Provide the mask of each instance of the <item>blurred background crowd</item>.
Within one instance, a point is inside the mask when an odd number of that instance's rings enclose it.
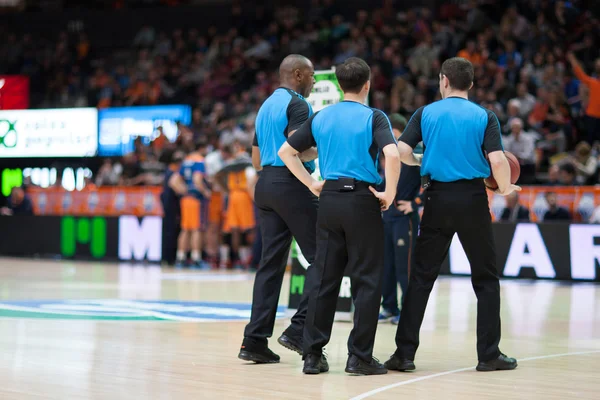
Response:
[[[188,104],[193,107],[193,120],[190,126],[179,125],[177,144],[171,144],[161,135],[148,147],[139,142],[134,153],[117,160],[107,160],[93,179],[97,185],[136,185],[160,183],[165,164],[165,149],[170,154],[175,147],[190,151],[197,139],[206,139],[214,150],[236,139],[250,145],[254,129],[254,121],[259,105],[278,85],[276,67],[285,55],[298,52],[312,59],[316,70],[329,68],[351,56],[363,57],[372,67],[371,106],[409,117],[419,107],[439,99],[438,76],[440,61],[456,55],[469,59],[475,65],[475,82],[471,100],[496,112],[503,131],[505,148],[517,155],[522,164],[522,184],[547,183],[569,185],[598,183],[598,166],[600,130],[600,41],[600,22],[587,1],[514,0],[508,8],[504,1],[450,1],[435,9],[402,7],[401,2],[385,1],[383,8],[359,10],[352,18],[343,17],[344,2],[332,0],[312,0],[308,13],[288,5],[270,9],[258,4],[234,2],[230,11],[230,30],[223,31],[211,26],[167,31],[158,26],[144,26],[131,38],[129,46],[109,53],[96,51],[95,44],[84,32],[62,33],[55,38],[6,32],[0,46],[0,71],[9,74],[25,74],[31,77],[32,108],[78,107],[89,106],[100,108],[129,105]],[[577,76],[567,54],[572,51],[582,71]],[[126,2],[116,1],[109,4],[117,8],[125,6]],[[177,5],[178,1],[157,2],[153,3]]]

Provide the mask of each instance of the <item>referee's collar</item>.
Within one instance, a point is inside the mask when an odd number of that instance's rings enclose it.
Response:
[[[460,99],[468,101],[468,99],[460,96],[449,96],[444,99],[451,99],[453,98]]]

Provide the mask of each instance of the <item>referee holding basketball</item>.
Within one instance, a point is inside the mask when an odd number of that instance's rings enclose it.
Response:
[[[458,235],[470,263],[472,284],[478,300],[477,335],[478,371],[510,370],[516,368],[517,361],[502,354],[499,349],[501,332],[500,317],[500,289],[491,219],[484,179],[490,176],[490,166],[499,187],[497,193],[505,196],[521,188],[510,183],[511,171],[502,146],[499,122],[494,113],[468,101],[468,92],[473,85],[474,72],[472,64],[464,58],[450,58],[443,63],[439,77],[439,83],[442,100],[418,109],[412,117],[398,144],[401,160],[407,165],[421,165],[422,184],[426,189],[424,196],[424,210],[408,287],[396,335],[397,350],[385,364],[386,368],[400,371],[415,370],[414,357],[419,344],[419,333],[429,296],[442,264],[447,255],[454,233]],[[412,150],[421,140],[424,145],[424,156],[413,155]],[[487,152],[489,164],[483,151]]]
[[[254,283],[251,319],[244,332],[244,338],[238,358],[259,363],[277,363],[281,358],[268,348],[267,339],[272,336],[281,288],[293,235],[308,262],[313,263],[316,250],[316,240],[315,236],[318,202],[317,197],[291,174],[277,154],[280,147],[313,113],[310,105],[305,99],[311,92],[314,82],[314,67],[310,60],[300,55],[289,55],[282,62],[279,69],[281,85],[261,106],[256,119],[256,131],[252,151],[252,162],[257,171],[263,169],[255,188],[255,201],[259,214],[262,242],[262,255]],[[309,295],[314,285],[314,267],[308,266],[303,295],[297,311],[291,320],[291,324],[277,340],[281,345],[298,353],[302,353],[302,339]],[[301,166],[307,173],[315,171],[316,150],[311,148],[301,155],[305,163]]]
[[[372,357],[373,348],[377,326],[383,268],[384,234],[381,210],[386,210],[394,200],[400,169],[399,155],[389,120],[382,111],[364,106],[370,87],[370,68],[361,58],[348,58],[335,72],[340,86],[344,93],[344,101],[326,108],[315,114],[280,148],[279,155],[293,174],[320,198],[317,225],[317,253],[313,267],[318,277],[316,289],[310,296],[304,332],[304,374],[315,374],[328,371],[329,367],[321,351],[330,338],[340,286],[346,268],[350,274],[353,300],[355,305],[354,326],[348,341],[349,356],[345,370],[349,373],[363,375],[384,374],[388,371]],[[318,150],[321,174],[325,182],[315,181],[303,166],[297,155],[315,146]],[[374,188],[382,180],[377,170],[378,155],[381,150],[385,156],[386,192],[376,192]]]

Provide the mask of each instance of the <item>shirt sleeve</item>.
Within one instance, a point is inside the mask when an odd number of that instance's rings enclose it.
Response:
[[[311,117],[291,136],[287,140],[288,144],[298,152],[302,152],[316,145],[312,130],[312,123],[315,116],[319,114],[317,113]]]
[[[374,110],[372,125],[373,132],[373,136],[376,144],[381,149],[388,145],[397,143],[394,137],[392,130],[391,124],[388,118],[384,113],[379,110]]]
[[[305,101],[296,97],[293,97],[288,106],[287,112],[288,122],[288,126],[286,131],[286,135],[300,128],[308,119],[310,117],[311,111],[309,104]]]
[[[502,142],[500,125],[497,117],[494,112],[487,110],[488,117],[488,121],[484,135],[483,145],[484,149],[488,154],[497,151],[503,151],[504,149]]]
[[[258,144],[257,133],[255,132],[252,143],[252,146],[258,147],[259,146]]]
[[[205,166],[203,162],[198,162],[194,164],[194,168],[193,169],[194,173],[199,172],[197,173],[205,174],[206,171]]]
[[[402,134],[399,140],[414,149],[422,140],[421,120],[424,107],[421,107],[413,114]]]

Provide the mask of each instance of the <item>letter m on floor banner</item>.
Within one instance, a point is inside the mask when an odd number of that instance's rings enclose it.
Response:
[[[302,297],[308,263],[302,254],[300,249],[295,240],[293,240],[291,252],[292,258],[291,267],[290,292],[288,312],[291,316],[297,309]],[[344,276],[340,289],[337,302],[335,318],[340,321],[352,321],[353,305],[351,291],[351,282],[349,276]]]

